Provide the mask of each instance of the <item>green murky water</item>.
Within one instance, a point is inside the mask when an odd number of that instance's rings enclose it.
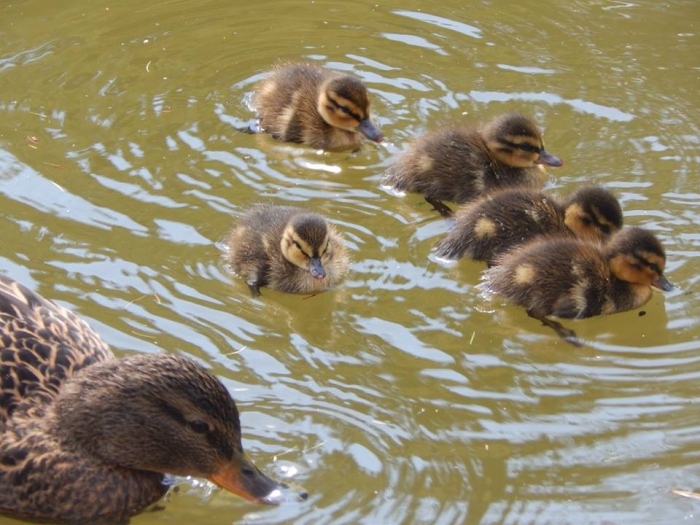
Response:
[[[698,519],[700,504],[671,490],[699,491],[700,300],[698,296],[700,120],[697,101],[700,73],[700,4],[696,1],[463,3],[287,1],[235,2],[54,2],[35,0],[0,4],[0,270],[85,316],[118,353],[176,351],[206,361],[234,393],[242,413],[245,446],[260,467],[305,486],[310,500],[277,508],[256,507],[198,481],[183,480],[162,511],[137,517],[133,524],[249,523],[350,524],[690,523]],[[652,228],[668,249],[667,275],[679,290],[654,297],[644,310],[572,323],[588,347],[573,349],[516,308],[486,301],[474,291],[482,266],[468,261],[448,269],[429,260],[430,248],[448,227],[417,195],[398,198],[379,189],[381,174],[412,137],[444,122],[477,122],[511,109],[527,113],[545,130],[547,148],[567,162],[552,174],[551,186],[565,194],[584,182],[604,184],[620,197],[627,223]],[[354,154],[326,154],[235,132],[235,127],[253,116],[246,103],[255,82],[276,61],[300,57],[358,75],[368,84],[386,142]],[[348,280],[334,291],[308,299],[267,291],[256,301],[220,260],[220,241],[243,206],[260,200],[306,206],[327,214],[348,239],[354,259]]]

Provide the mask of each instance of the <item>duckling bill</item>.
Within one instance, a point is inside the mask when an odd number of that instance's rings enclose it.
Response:
[[[623,216],[619,201],[607,190],[598,186],[583,186],[564,201],[542,191],[524,188],[511,188],[490,193],[473,202],[461,206],[455,215],[454,224],[446,236],[435,245],[436,256],[446,259],[456,259],[464,257],[487,262],[492,266],[497,256],[540,235],[561,235],[576,236],[581,239],[602,242],[623,226]]]
[[[347,272],[349,263],[348,255],[341,236],[323,217],[300,208],[259,204],[245,212],[227,237],[228,259],[234,271],[246,280],[253,296],[260,295],[260,288],[266,286],[283,292],[309,294],[321,292],[340,282]]]
[[[382,184],[398,192],[413,192],[423,194],[425,200],[444,216],[451,216],[451,209],[442,201],[450,201],[460,204],[469,202],[490,191],[518,186],[537,189],[542,188],[546,180],[546,174],[542,165],[557,167],[563,165],[562,160],[546,151],[541,133],[531,120],[517,113],[509,113],[496,118],[480,129],[473,127],[447,127],[431,132],[415,140],[387,171]]]
[[[638,308],[652,298],[651,286],[666,291],[674,289],[663,274],[666,258],[663,246],[652,233],[641,228],[633,227],[617,231],[606,244],[589,243],[578,239],[560,237],[542,240],[535,240],[497,258],[496,265],[484,272],[479,288],[485,292],[499,294],[524,307],[530,315],[556,330],[558,334],[573,343],[577,342],[575,334],[548,316],[572,319],[580,319]]]
[[[95,331],[76,315],[6,277],[0,275],[0,334],[3,342],[0,363],[0,515],[41,523],[123,524],[161,498],[167,491],[164,474],[207,478],[222,487],[251,501],[273,504],[282,502],[290,491],[289,487],[264,475],[248,458],[242,448],[239,415],[235,402],[221,382],[194,360],[171,354],[140,354],[117,359]],[[298,497],[306,499],[306,492],[297,492]]]
[[[335,150],[359,147],[362,136],[376,142],[382,141],[382,135],[372,122],[370,106],[370,95],[363,83],[353,76],[336,72],[308,63],[282,65],[258,85],[254,99],[259,121],[259,127],[276,139],[283,141],[305,144],[318,149]]]

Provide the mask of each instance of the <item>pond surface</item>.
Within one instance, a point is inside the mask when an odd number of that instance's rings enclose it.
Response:
[[[242,412],[245,448],[263,470],[306,487],[310,500],[276,508],[256,507],[198,480],[181,480],[161,511],[136,517],[133,524],[293,524],[692,523],[700,518],[700,502],[671,491],[700,491],[698,395],[700,391],[700,207],[699,170],[700,4],[696,1],[463,2],[281,1],[62,2],[35,0],[0,4],[0,271],[82,314],[118,353],[167,351],[205,361],[232,391]],[[544,131],[548,151],[565,159],[564,167],[550,171],[550,187],[566,195],[586,181],[605,185],[621,199],[626,223],[651,228],[667,247],[667,276],[678,290],[655,296],[642,310],[568,323],[588,345],[574,349],[516,307],[484,299],[475,290],[483,266],[466,260],[450,269],[429,259],[430,249],[449,226],[418,196],[395,197],[379,188],[383,171],[414,136],[447,122],[475,123],[512,109],[531,115]],[[335,290],[310,298],[266,291],[256,300],[221,260],[221,240],[242,208],[258,201],[307,206],[327,215],[345,235],[354,257],[349,278]],[[235,131],[253,115],[247,104],[255,84],[273,64],[289,59],[305,59],[357,75],[366,82],[386,141],[354,153],[323,153]]]

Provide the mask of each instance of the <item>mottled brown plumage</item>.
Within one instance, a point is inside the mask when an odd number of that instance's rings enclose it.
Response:
[[[0,438],[0,514],[20,519],[48,523],[124,523],[163,496],[168,487],[164,483],[164,473],[204,477],[250,500],[274,503],[273,492],[285,486],[263,475],[247,458],[241,446],[239,417],[234,401],[221,383],[194,360],[170,354],[145,354],[116,359],[101,338],[79,317],[6,277],[0,276],[0,393],[0,414],[3,429]]]
[[[234,271],[246,281],[253,295],[260,295],[260,287],[266,286],[283,292],[308,294],[322,292],[341,281],[347,272],[349,262],[347,252],[342,242],[342,237],[323,217],[300,208],[259,204],[245,212],[228,235],[226,242],[228,250],[227,257]]]
[[[436,256],[447,259],[455,259],[466,257],[491,263],[496,256],[539,235],[568,235],[591,241],[604,241],[612,233],[622,227],[623,219],[621,207],[615,196],[600,186],[583,186],[563,201],[543,191],[524,188],[514,188],[490,193],[473,202],[461,206],[455,214],[455,223],[446,236],[435,245]]]
[[[353,76],[332,71],[313,64],[301,63],[281,66],[260,83],[256,89],[254,101],[261,128],[275,138],[282,141],[306,144],[318,149],[337,150],[358,147],[363,135],[371,140],[378,142],[383,138],[371,121],[370,96],[364,84]]]
[[[442,215],[449,216],[452,210],[441,201],[466,203],[492,190],[520,186],[539,189],[544,185],[546,174],[540,165],[561,166],[563,161],[545,151],[541,133],[531,120],[519,114],[509,113],[496,118],[480,129],[469,127],[447,127],[429,133],[417,139],[396,161],[387,171],[383,184],[396,191],[421,193]]]
[[[579,319],[633,309],[642,305],[651,298],[651,286],[665,290],[673,289],[663,274],[666,258],[662,245],[652,233],[641,228],[633,227],[615,232],[606,244],[592,243],[573,238],[560,237],[536,239],[497,258],[496,265],[485,271],[479,288],[488,293],[500,294],[526,309],[529,315],[556,329],[561,336],[573,341],[576,336],[556,322],[546,318],[550,316]]]

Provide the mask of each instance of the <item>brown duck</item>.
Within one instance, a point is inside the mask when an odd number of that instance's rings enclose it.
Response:
[[[260,288],[266,286],[283,292],[309,294],[322,292],[339,283],[347,273],[349,260],[341,235],[321,215],[309,212],[301,208],[263,204],[258,204],[246,211],[238,221],[227,237],[227,257],[234,271],[245,280],[254,296],[260,295]]]
[[[492,263],[496,257],[514,247],[541,235],[568,235],[591,241],[603,241],[623,226],[623,216],[619,202],[613,194],[599,186],[583,186],[562,202],[555,196],[538,190],[523,188],[513,188],[490,193],[475,201],[461,206],[455,214],[455,223],[446,236],[435,245],[436,256],[446,259],[456,259],[464,257]]]
[[[540,189],[544,184],[547,175],[540,165],[561,166],[563,162],[545,150],[541,133],[531,120],[517,113],[509,113],[495,118],[481,129],[473,127],[447,127],[429,133],[417,139],[388,169],[382,184],[396,191],[421,193],[427,201],[444,216],[450,216],[452,210],[441,201],[451,201],[459,204],[469,202],[489,191],[517,186]]]
[[[606,244],[592,243],[574,238],[561,237],[536,239],[498,257],[495,265],[484,272],[479,287],[482,291],[501,295],[526,309],[528,314],[555,329],[560,336],[576,344],[577,340],[574,333],[548,317],[552,316],[571,319],[580,319],[638,308],[651,298],[653,287],[666,291],[674,289],[663,274],[666,258],[662,245],[652,233],[642,228],[630,227],[614,233]]]
[[[336,72],[308,63],[282,65],[258,85],[254,98],[260,128],[278,140],[304,144],[323,150],[338,150],[358,147],[363,136],[378,143],[383,137],[371,121],[370,95],[362,82],[353,76]]]
[[[0,514],[14,518],[45,523],[99,524],[124,523],[162,497],[169,488],[164,482],[164,473],[203,477],[251,501],[277,503],[284,485],[267,477],[248,459],[242,447],[240,423],[236,404],[222,384],[194,360],[170,354],[143,354],[117,359],[97,334],[79,317],[6,277],[0,276],[0,334],[3,343],[0,352]]]

